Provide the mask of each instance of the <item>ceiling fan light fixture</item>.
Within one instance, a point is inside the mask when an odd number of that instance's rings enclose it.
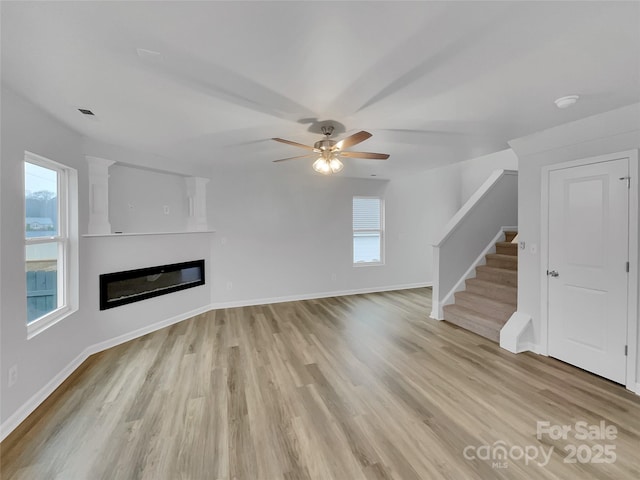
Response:
[[[344,166],[342,162],[336,157],[334,155],[329,162],[329,166],[331,170],[332,173],[336,173],[340,172],[343,168]]]
[[[365,152],[343,151],[343,150],[360,143],[366,140],[372,136],[369,132],[361,131],[353,134],[339,141],[332,140],[329,138],[333,131],[333,127],[329,125],[322,126],[322,131],[325,136],[323,140],[318,141],[312,146],[276,137],[272,138],[272,140],[309,150],[319,155],[312,165],[312,167],[315,171],[324,175],[328,175],[338,173],[342,171],[344,167],[339,155],[350,158],[385,160],[390,156],[387,154]],[[272,162],[280,162],[315,156],[313,153],[307,153],[309,154],[275,160]]]
[[[331,169],[328,161],[323,157],[319,157],[313,164],[312,167],[315,171],[322,174],[327,175],[331,174]]]
[[[312,168],[317,172],[322,174],[327,175],[338,173],[342,170],[344,166],[342,162],[335,156],[328,158],[321,156],[313,163]]]

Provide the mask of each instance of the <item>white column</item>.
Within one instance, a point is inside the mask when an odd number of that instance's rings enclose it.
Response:
[[[111,234],[111,226],[109,221],[108,182],[109,177],[108,168],[116,162],[92,156],[85,156],[88,164],[89,188],[89,201],[90,211],[88,229],[88,234]]]
[[[187,227],[188,231],[204,231],[208,230],[208,225],[206,207],[206,185],[209,181],[209,179],[198,177],[185,177],[187,193],[189,200],[189,215],[187,223]]]

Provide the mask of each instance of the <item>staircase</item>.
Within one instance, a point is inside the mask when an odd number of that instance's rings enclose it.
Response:
[[[496,242],[496,253],[486,255],[486,265],[480,265],[476,267],[476,277],[465,281],[466,289],[455,294],[455,303],[444,307],[444,319],[448,322],[475,333],[498,343],[501,329],[517,308],[517,259],[518,247],[517,243],[510,243],[518,232],[505,232],[505,241]]]

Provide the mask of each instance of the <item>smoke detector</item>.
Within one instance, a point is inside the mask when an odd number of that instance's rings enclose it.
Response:
[[[558,108],[563,109],[567,108],[571,106],[576,103],[580,96],[576,95],[570,95],[568,96],[561,97],[555,100],[554,102]]]

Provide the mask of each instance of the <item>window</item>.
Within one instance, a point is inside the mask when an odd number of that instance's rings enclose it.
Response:
[[[360,265],[383,264],[383,203],[381,198],[375,197],[353,197],[353,261],[354,265]]]
[[[76,204],[75,188],[77,184],[77,176],[74,170],[42,157],[26,152],[24,165],[25,239],[25,260],[27,303],[27,330],[30,335],[36,334],[70,313],[77,302],[77,274],[74,282],[71,277],[77,272],[77,267],[71,268],[71,259],[77,256],[75,244],[72,240],[72,234],[77,235],[77,228],[73,224],[77,216],[71,212],[70,204]]]

